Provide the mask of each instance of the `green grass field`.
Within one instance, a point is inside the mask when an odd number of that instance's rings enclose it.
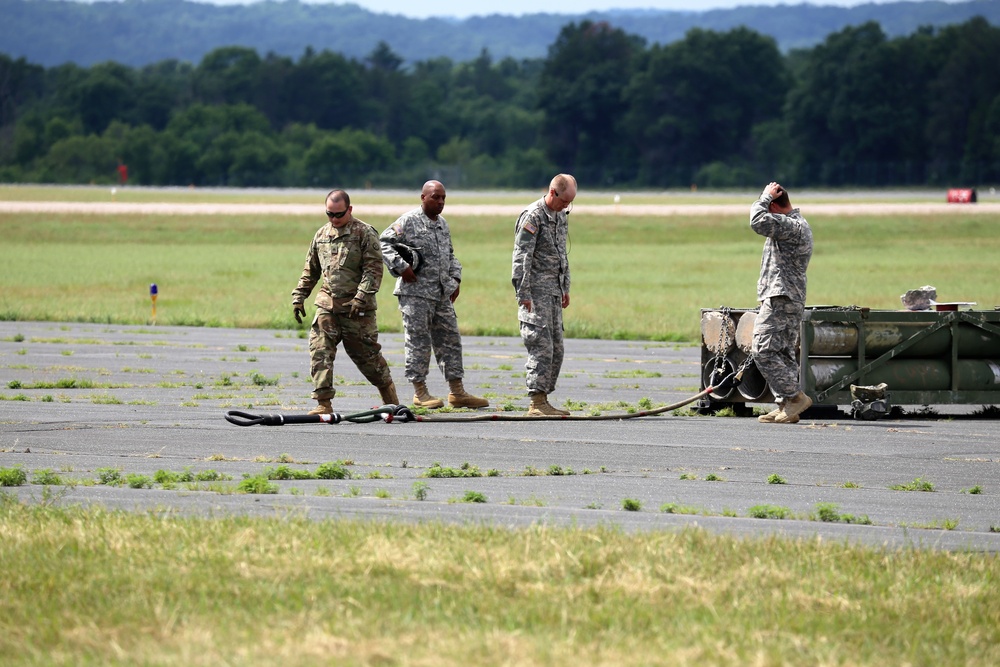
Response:
[[[698,529],[630,535],[611,528],[579,529],[538,527],[516,530],[492,527],[272,518],[184,518],[92,509],[26,506],[0,495],[0,650],[5,665],[442,665],[953,665],[990,667],[1000,661],[1000,561],[995,556],[913,549],[896,551],[811,540],[711,536]]]
[[[91,215],[0,213],[4,243],[0,247],[0,317],[8,319],[104,322],[139,324],[151,321],[150,283],[159,285],[156,324],[294,328],[289,302],[312,234],[325,221],[313,217],[196,215]],[[641,217],[577,215],[571,217],[570,258],[573,281],[571,306],[565,314],[568,337],[697,341],[701,308],[754,307],[762,239],[751,232],[743,217],[696,215]],[[815,251],[809,273],[809,303],[897,309],[902,292],[927,284],[935,285],[940,301],[974,301],[984,310],[1000,305],[1000,272],[994,268],[1000,249],[1000,215],[953,216],[809,216],[814,231]],[[464,335],[517,335],[515,304],[509,280],[513,220],[497,216],[450,218],[456,252],[465,267],[462,294],[456,305]],[[399,332],[401,324],[387,271],[380,294],[380,329]],[[395,216],[376,216],[365,219],[380,232]]]
[[[0,491],[0,654],[4,665],[575,665],[955,665],[985,667],[1000,664],[1000,560],[994,554],[952,553],[916,548],[892,550],[818,540],[713,536],[703,531],[624,533],[615,529],[509,528],[225,516],[208,519],[61,506],[57,492],[25,504]],[[112,216],[0,213],[0,316],[4,319],[149,323],[149,283],[158,283],[157,324],[293,328],[289,302],[310,238],[323,220],[311,217],[225,216]],[[572,303],[565,316],[569,336],[697,340],[701,307],[753,307],[762,241],[739,216],[604,217],[574,214],[571,218]],[[983,310],[1000,305],[1000,216],[810,216],[817,245],[809,275],[809,303],[899,308],[899,294],[932,283],[942,301],[976,301]],[[515,306],[509,279],[513,220],[502,217],[449,218],[465,275],[458,307],[463,333],[516,335]],[[96,189],[0,188],[0,200],[102,201]],[[238,194],[135,191],[119,194],[134,201],[249,201]],[[398,332],[400,323],[387,273],[380,297],[380,328]],[[416,198],[397,194],[380,201],[408,209]],[[645,194],[643,203],[667,203],[674,196]],[[380,232],[393,217],[367,218]],[[266,195],[297,204],[298,195]],[[482,200],[510,202],[499,194]]]

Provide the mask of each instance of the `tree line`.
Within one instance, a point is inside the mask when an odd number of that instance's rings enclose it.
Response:
[[[68,64],[47,68],[0,54],[0,182],[114,183],[118,162],[128,164],[130,184],[167,185],[406,187],[434,176],[453,187],[537,187],[558,171],[572,171],[588,187],[753,187],[772,178],[802,186],[975,185],[1000,181],[1000,29],[977,17],[962,24],[889,39],[874,21],[835,32],[815,47],[782,53],[773,39],[744,27],[721,32],[692,28],[680,42],[649,46],[643,38],[603,22],[581,21],[565,25],[543,59],[494,59],[487,50],[467,63],[437,57],[409,65],[384,41],[362,59],[307,48],[298,59],[234,45],[210,51],[197,65],[169,59],[135,69],[112,61],[86,67]]]

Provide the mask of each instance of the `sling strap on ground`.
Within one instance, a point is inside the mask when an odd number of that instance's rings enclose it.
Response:
[[[367,423],[376,421],[393,422],[471,422],[494,421],[619,420],[657,415],[681,408],[714,392],[728,390],[741,380],[742,370],[722,379],[718,384],[708,387],[696,394],[679,402],[653,409],[627,413],[613,413],[598,415],[558,415],[530,416],[501,413],[475,414],[448,414],[416,415],[408,407],[400,405],[384,405],[367,411],[345,415],[337,413],[313,415],[287,415],[279,414],[257,415],[240,411],[228,411],[225,416],[226,420],[237,426],[279,426],[287,424],[323,423],[336,424],[346,421],[354,423]]]

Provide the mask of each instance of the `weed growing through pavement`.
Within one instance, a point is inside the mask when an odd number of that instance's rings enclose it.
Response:
[[[891,485],[887,488],[891,490],[908,491],[933,492],[935,489],[932,483],[917,476],[911,483]]]
[[[122,471],[120,468],[114,467],[103,467],[96,470],[98,477],[98,482],[103,485],[110,486],[120,486],[123,484]]]
[[[686,506],[675,503],[665,503],[659,507],[662,513],[679,514],[689,515],[706,514],[705,510],[700,509],[692,506]]]
[[[488,501],[487,496],[481,492],[469,490],[467,490],[460,500],[460,502],[467,503],[487,503]]]
[[[379,488],[380,489],[376,489],[374,494],[376,498],[385,499],[391,498],[391,494],[388,490]]]
[[[434,462],[428,470],[421,475],[422,477],[433,478],[451,478],[474,477],[483,477],[482,473],[479,468],[466,462],[458,469],[448,467],[444,467],[438,462]]]
[[[154,481],[149,476],[136,473],[130,473],[125,476],[125,482],[129,487],[133,489],[152,488]]]
[[[263,475],[251,475],[245,474],[243,480],[238,484],[237,488],[238,492],[248,494],[277,494],[279,490],[278,486],[272,483]]]
[[[769,519],[784,519],[790,516],[791,512],[789,508],[767,504],[763,504],[754,506],[748,509],[748,516],[752,518]]]
[[[287,465],[282,464],[275,468],[265,468],[263,474],[268,480],[301,480],[316,479],[316,474],[308,470],[298,469],[294,469]]]
[[[709,473],[704,477],[705,481],[725,481],[725,479],[721,477],[714,473]]]
[[[324,463],[319,466],[316,472],[316,477],[320,479],[352,479],[352,474],[345,466],[350,464],[346,461],[337,461]]]
[[[626,511],[632,511],[636,512],[641,511],[642,504],[640,500],[629,498],[625,498],[622,502],[622,509]]]
[[[34,470],[31,483],[37,485],[59,485],[63,484],[63,481],[59,475],[51,469],[47,468]]]
[[[960,492],[974,495],[978,495],[983,493],[983,489],[980,485],[976,485],[968,489],[964,489]]]
[[[950,531],[956,529],[960,523],[959,519],[941,519],[928,522],[919,523],[910,523],[900,524],[904,527],[937,530],[946,530]]]
[[[412,488],[414,498],[419,501],[426,501],[429,491],[429,485],[425,482],[417,480],[413,483]]]
[[[864,525],[872,525],[872,522],[867,515],[859,517],[848,514],[841,514],[838,510],[839,506],[834,503],[829,503],[821,502],[816,504],[814,513],[809,516],[810,520],[815,520],[823,522],[855,524]]]
[[[7,486],[19,486],[24,485],[27,481],[27,473],[19,466],[0,468],[0,487]]]
[[[160,469],[155,472],[153,478],[155,482],[163,485],[196,482],[211,482],[216,481],[231,480],[232,476],[210,469],[196,472],[187,466],[184,470],[179,472]]]
[[[854,482],[850,481],[845,481],[841,486],[842,488],[855,489],[860,488],[862,487],[858,484]]]
[[[785,479],[776,473],[769,475],[767,479],[767,483],[770,484],[782,485],[787,483]]]

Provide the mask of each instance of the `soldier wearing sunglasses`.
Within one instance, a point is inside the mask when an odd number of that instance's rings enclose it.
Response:
[[[333,190],[326,196],[326,214],[329,222],[319,229],[312,240],[298,284],[292,294],[293,313],[299,324],[306,315],[304,302],[319,282],[321,286],[314,302],[317,310],[310,329],[309,346],[314,389],[312,396],[319,405],[308,414],[331,414],[334,394],[333,371],[337,345],[342,343],[345,351],[368,381],[379,390],[383,404],[398,404],[396,390],[379,342],[376,315],[376,295],[380,287],[383,274],[382,256],[378,235],[373,227],[353,217],[349,194],[342,190]]]

